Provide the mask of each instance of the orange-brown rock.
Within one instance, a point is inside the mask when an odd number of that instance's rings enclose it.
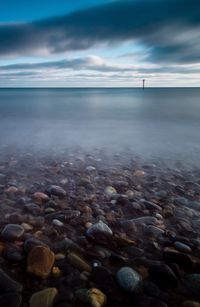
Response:
[[[33,195],[36,202],[39,203],[47,202],[49,199],[48,195],[42,192],[35,192],[34,195]]]
[[[30,252],[28,256],[27,263],[27,271],[39,277],[43,278],[47,278],[51,272],[55,260],[55,256],[54,254],[48,247],[42,246],[35,246]]]

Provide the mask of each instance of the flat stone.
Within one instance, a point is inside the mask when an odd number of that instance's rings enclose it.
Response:
[[[65,197],[67,193],[66,192],[62,187],[56,185],[52,185],[47,188],[47,193],[53,195],[60,197]]]
[[[57,219],[53,219],[52,222],[53,225],[59,227],[63,227],[64,225],[64,223]]]
[[[30,307],[53,307],[55,296],[57,295],[58,291],[56,288],[48,288],[41,291],[37,292],[33,294],[30,300]]]
[[[144,201],[143,203],[147,209],[151,210],[155,210],[162,211],[162,208],[158,205],[152,202],[148,201]]]
[[[189,274],[185,276],[185,284],[186,286],[193,295],[197,296],[198,299],[200,299],[200,274]]]
[[[28,255],[27,262],[27,271],[39,277],[43,278],[47,278],[50,274],[55,260],[55,256],[53,252],[48,248],[43,246],[35,246],[30,252]]]
[[[23,288],[22,284],[14,280],[1,269],[0,270],[0,294],[3,294],[9,292],[21,292]]]
[[[174,243],[174,247],[179,251],[185,253],[190,253],[192,252],[191,248],[187,245],[181,242],[177,241],[175,242]]]
[[[33,237],[32,238],[28,238],[24,243],[24,248],[25,252],[29,253],[33,247],[38,246],[46,246],[47,248],[47,245],[43,242]]]
[[[67,257],[69,261],[72,265],[80,270],[84,271],[91,272],[92,269],[89,263],[87,263],[85,259],[84,259],[80,256],[76,254],[71,252],[72,253],[69,253]]]
[[[3,307],[20,307],[21,305],[22,300],[22,296],[18,293],[5,293],[7,294],[0,295],[0,306]]]
[[[94,236],[100,233],[111,235],[113,234],[112,230],[109,227],[109,226],[100,220],[100,221],[95,224],[94,224],[89,228],[87,229],[86,234],[89,236]]]
[[[111,186],[107,186],[109,187],[106,187],[105,191],[104,191],[106,196],[109,198],[112,198],[113,195],[117,194],[117,192],[115,188]]]
[[[122,288],[128,292],[132,293],[133,292],[136,290],[137,290],[138,286],[139,286],[142,279],[140,275],[135,271],[132,268],[128,267],[122,267],[117,273],[116,277],[119,284]]]
[[[3,240],[8,241],[13,241],[18,240],[23,236],[24,232],[24,228],[21,226],[17,224],[9,224],[7,225],[6,225],[2,231],[1,235]]]

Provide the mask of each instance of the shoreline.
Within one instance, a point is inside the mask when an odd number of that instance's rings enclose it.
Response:
[[[200,277],[200,239],[200,169],[191,168],[179,162],[170,165],[162,160],[155,163],[133,156],[131,151],[111,155],[100,149],[88,154],[80,150],[43,153],[10,150],[8,156],[6,148],[0,159],[0,219],[1,225],[0,254],[1,268],[20,283],[22,290],[11,291],[20,302],[23,297],[23,304],[10,306],[27,306],[33,294],[46,289],[51,289],[41,294],[43,299],[50,298],[56,307],[69,306],[133,306],[195,306],[193,305],[184,305],[187,300],[199,301]],[[0,289],[7,278],[0,273]],[[1,290],[0,301],[8,292]],[[33,307],[38,295],[30,301]]]

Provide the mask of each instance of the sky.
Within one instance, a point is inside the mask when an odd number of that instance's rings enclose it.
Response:
[[[0,16],[0,87],[137,87],[141,85],[144,78],[148,87],[187,87],[200,86],[200,0],[81,0],[8,0],[1,3]]]

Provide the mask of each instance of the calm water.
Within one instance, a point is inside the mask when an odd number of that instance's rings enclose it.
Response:
[[[196,88],[150,89],[124,89],[0,89],[0,145],[31,146],[43,149],[65,147],[71,147],[79,145],[89,150],[95,147],[103,147],[108,150],[121,151],[127,147],[133,149],[134,153],[150,157],[155,157],[159,156],[175,160],[180,159],[186,162],[199,163],[200,151],[200,89]]]

